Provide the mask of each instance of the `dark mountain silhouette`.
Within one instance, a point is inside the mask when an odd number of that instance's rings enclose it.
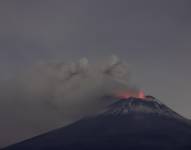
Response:
[[[118,100],[110,106],[100,113],[83,119],[75,123],[70,125],[33,138],[11,146],[4,149],[7,150],[107,150],[105,149],[114,150],[179,150],[191,150],[191,126],[190,121],[184,118],[151,96],[148,96],[143,99],[131,97],[127,99],[122,99]]]

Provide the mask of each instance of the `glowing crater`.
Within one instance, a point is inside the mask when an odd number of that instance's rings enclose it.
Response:
[[[128,90],[126,91],[121,91],[116,94],[116,98],[117,97],[121,99],[128,99],[129,97],[133,97],[138,98],[144,100],[145,99],[145,95],[143,91],[142,90],[136,91],[138,90]]]

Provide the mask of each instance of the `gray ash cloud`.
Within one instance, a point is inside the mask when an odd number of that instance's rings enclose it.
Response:
[[[116,90],[126,89],[129,88],[129,68],[126,62],[115,56],[112,56],[103,61],[91,62],[84,58],[76,62],[59,62],[55,61],[49,62],[38,62],[28,69],[23,71],[16,78],[2,82],[0,95],[1,99],[0,119],[5,121],[1,125],[0,130],[2,139],[0,145],[4,145],[15,142],[20,140],[49,130],[66,124],[88,115],[97,111],[109,104],[110,102],[102,100],[103,96],[113,95]]]

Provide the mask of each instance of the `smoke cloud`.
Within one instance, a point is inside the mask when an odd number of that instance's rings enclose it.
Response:
[[[129,71],[127,63],[121,60],[115,55],[104,61],[93,62],[89,63],[85,57],[77,62],[40,62],[34,65],[29,69],[23,71],[20,75],[13,79],[1,82],[0,91],[0,118],[1,122],[0,129],[0,145],[1,147],[30,137],[67,124],[98,111],[113,102],[103,97],[107,96],[111,96],[118,90],[129,88]]]

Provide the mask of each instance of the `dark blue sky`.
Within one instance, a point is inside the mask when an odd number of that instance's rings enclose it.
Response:
[[[190,67],[191,63],[191,2],[187,0],[108,0],[16,0],[9,1],[0,1],[0,62],[1,76],[4,78],[14,75],[17,71],[30,65],[40,60],[60,59],[66,60],[70,59],[75,60],[84,56],[93,60],[99,58],[115,54],[129,62],[132,73],[132,80],[148,93],[158,97],[177,111],[191,118],[191,113],[190,109],[191,103],[190,95],[191,75],[191,71]]]

